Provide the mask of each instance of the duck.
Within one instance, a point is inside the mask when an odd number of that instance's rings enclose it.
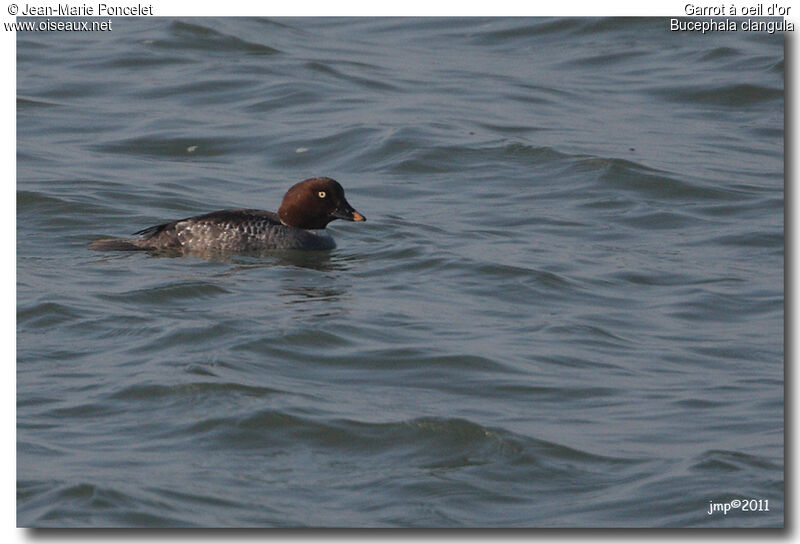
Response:
[[[335,240],[324,230],[328,224],[337,219],[358,222],[366,221],[366,217],[354,209],[346,199],[343,187],[334,179],[327,177],[314,177],[295,184],[287,191],[277,212],[255,209],[226,209],[154,225],[133,233],[138,238],[107,238],[94,241],[89,244],[89,249],[100,251],[163,251],[187,253],[216,251],[225,252],[247,252],[282,249],[317,250],[330,250],[336,247]]]

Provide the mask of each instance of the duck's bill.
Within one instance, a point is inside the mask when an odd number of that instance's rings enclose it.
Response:
[[[333,212],[331,215],[334,217],[350,221],[366,221],[366,217],[361,214],[349,206],[344,206],[346,207],[341,207]]]

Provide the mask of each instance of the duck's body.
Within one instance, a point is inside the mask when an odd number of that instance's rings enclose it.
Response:
[[[96,250],[153,250],[191,252],[219,251],[224,252],[247,252],[277,249],[327,250],[337,247],[334,240],[324,229],[329,222],[338,218],[353,221],[365,221],[365,217],[353,209],[346,200],[341,185],[329,178],[313,178],[296,184],[286,194],[278,213],[254,209],[240,209],[222,210],[153,226],[134,233],[141,237],[128,239],[104,239],[93,242],[89,247]]]

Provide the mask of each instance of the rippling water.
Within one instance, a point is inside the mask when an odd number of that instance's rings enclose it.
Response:
[[[784,37],[758,33],[671,33],[663,19],[115,19],[112,33],[19,32],[17,39],[17,323],[18,523],[22,526],[678,527],[783,526]],[[335,177],[347,188],[349,202],[370,219],[364,224],[336,222],[329,228],[340,247],[332,252],[201,258],[89,252],[86,244],[102,236],[121,236],[161,221],[228,207],[276,208],[288,185],[315,174]],[[708,513],[711,501],[767,500],[769,511]]]

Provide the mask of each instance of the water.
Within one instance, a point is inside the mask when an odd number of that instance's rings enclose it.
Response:
[[[22,526],[491,527],[777,527],[783,525],[784,36],[764,33],[671,33],[666,19],[133,19],[114,19],[111,32],[20,32],[17,37],[17,324],[18,524]],[[197,258],[90,252],[85,245],[102,236],[123,236],[158,222],[227,207],[276,208],[289,185],[318,174],[341,181],[351,204],[370,219],[365,224],[334,222],[329,229],[340,247],[331,252]],[[769,511],[708,513],[710,502],[767,500]]]

